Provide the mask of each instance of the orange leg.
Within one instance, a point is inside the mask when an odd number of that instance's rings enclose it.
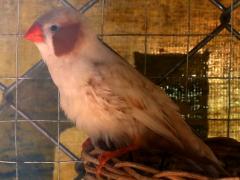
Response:
[[[135,143],[133,143],[126,147],[121,148],[114,151],[110,151],[104,152],[100,155],[99,155],[98,159],[99,161],[99,165],[97,167],[97,175],[100,175],[101,174],[101,170],[103,167],[107,162],[108,161],[113,158],[118,157],[131,151],[137,150],[139,147],[140,146]]]

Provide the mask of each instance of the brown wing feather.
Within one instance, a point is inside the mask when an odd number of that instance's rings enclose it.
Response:
[[[111,91],[111,93],[125,101],[131,111],[130,116],[134,117],[138,121],[143,125],[150,129],[154,132],[176,144],[180,147],[187,150],[187,149],[194,154],[205,157],[211,160],[216,163],[218,163],[217,159],[208,146],[203,143],[192,131],[185,121],[185,120],[181,118],[178,108],[173,102],[165,93],[165,92],[144,77],[140,74],[127,63],[120,59],[120,60],[106,67],[99,68],[99,73],[103,80],[104,78],[104,83]],[[120,57],[115,56],[116,59]]]

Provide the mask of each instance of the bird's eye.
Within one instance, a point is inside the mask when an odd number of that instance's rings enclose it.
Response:
[[[59,26],[55,25],[52,25],[50,28],[50,29],[52,32],[56,32],[59,31],[60,27],[59,29]]]

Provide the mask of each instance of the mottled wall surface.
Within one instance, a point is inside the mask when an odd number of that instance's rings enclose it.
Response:
[[[211,4],[209,0],[102,0],[85,13],[95,30],[107,44],[133,65],[135,64],[134,53],[148,54],[144,61],[150,61],[151,55],[185,54],[209,33],[220,24],[219,18],[221,11]],[[208,129],[209,136],[228,136],[240,140],[240,41],[233,36],[228,31],[224,30],[203,48],[199,53],[209,52],[207,74],[197,74],[189,73],[190,68],[189,63],[184,64],[180,82],[185,82],[183,88],[187,91],[192,82],[200,80],[208,83],[207,115]],[[40,54],[32,43],[23,40],[22,35],[39,15],[52,8],[62,6],[58,0],[0,0],[0,82],[6,86],[13,85],[18,80],[35,64],[40,60]],[[54,146],[18,114],[3,102],[1,106],[0,117],[0,160],[15,162],[17,153],[21,161],[47,161],[54,162],[57,158],[58,151],[54,151]],[[40,121],[42,126],[52,131],[54,137],[58,138],[58,132],[63,132],[71,125],[62,114],[58,111],[56,90],[48,77],[41,73],[25,80],[21,87],[12,89],[12,101],[33,117],[34,121]],[[30,164],[19,163],[19,167],[13,164],[0,163],[0,172],[4,172],[0,179],[14,179],[16,168],[23,179],[51,179],[53,170],[57,163],[41,164],[42,163]],[[50,108],[44,105],[43,98],[48,93],[35,93],[42,88],[52,89],[54,105]],[[240,7],[232,13],[231,25],[240,32]],[[89,0],[68,0],[74,7],[79,8]],[[227,7],[231,5],[232,0],[220,0]],[[168,83],[172,83],[178,77],[173,76]],[[191,98],[187,94],[183,98],[186,102]],[[59,119],[65,122],[58,123]],[[19,121],[16,126],[15,120]]]

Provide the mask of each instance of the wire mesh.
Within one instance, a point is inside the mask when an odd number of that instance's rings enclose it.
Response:
[[[103,41],[115,50],[132,64],[136,66],[136,59],[134,52],[141,53],[143,61],[143,74],[165,88],[173,99],[180,100],[180,105],[188,102],[191,111],[203,110],[208,115],[200,117],[201,121],[207,122],[207,130],[202,130],[198,122],[192,120],[198,116],[189,113],[184,114],[186,118],[197,130],[207,132],[209,136],[226,136],[240,140],[239,96],[239,41],[240,37],[239,33],[240,25],[239,7],[240,1],[236,0],[220,2],[216,0],[194,1],[187,0],[181,1],[162,1],[156,0],[146,1],[142,0],[138,1],[126,0],[121,1],[107,0],[94,0],[86,1],[60,0],[44,3],[36,1],[33,5],[44,11],[57,6],[67,6],[87,15],[94,22],[94,27]],[[0,88],[4,93],[4,103],[0,107],[0,123],[9,130],[13,132],[11,140],[6,149],[14,149],[15,157],[0,158],[0,170],[8,169],[5,174],[0,175],[1,179],[35,178],[36,175],[48,180],[50,176],[40,176],[38,170],[43,166],[48,173],[52,174],[53,169],[57,168],[55,179],[61,179],[61,166],[82,161],[61,142],[60,138],[63,128],[71,126],[60,110],[59,99],[59,93],[53,88],[55,95],[51,107],[57,113],[45,116],[32,107],[30,115],[28,115],[30,108],[22,110],[24,101],[29,95],[28,88],[37,86],[34,82],[43,82],[43,84],[52,84],[51,79],[44,70],[44,65],[42,61],[29,68],[24,66],[23,61],[36,56],[34,50],[26,51],[28,45],[23,44],[21,37],[27,25],[23,21],[26,14],[26,7],[31,6],[30,2],[18,0],[14,7],[17,15],[10,15],[12,3],[3,0],[6,5],[1,7],[7,12],[3,15],[11,16],[15,23],[16,27],[10,25],[0,28],[0,37],[5,47],[1,47],[4,55],[8,48],[15,49],[15,59],[11,53],[7,60],[15,61],[7,73],[0,73]],[[29,122],[40,132],[38,136],[43,135],[48,138],[43,141],[51,140],[47,144],[53,149],[57,145],[57,158],[49,158],[27,157],[26,147],[21,144],[21,138],[31,141],[27,136],[31,136],[28,132],[22,133]],[[152,74],[148,76],[149,69],[153,72],[150,62],[153,54],[162,59],[159,55],[174,55],[186,55],[180,57],[177,62],[164,70],[165,74]],[[207,63],[208,68],[205,73],[196,74],[192,73],[191,63],[197,57],[193,58],[196,53],[204,54],[208,49],[210,51]],[[190,89],[198,79],[207,83],[207,101],[196,102],[193,106],[191,99],[200,100],[192,96],[202,96],[199,86]],[[71,158],[67,160],[59,155],[61,150]],[[24,169],[31,169],[33,175],[29,176]],[[6,111],[10,111],[15,116],[6,117]],[[30,53],[34,56],[21,56]],[[8,24],[4,18],[1,23]],[[9,66],[5,64],[0,70]],[[180,67],[184,69],[176,73]],[[14,176],[9,172],[15,172]],[[40,69],[41,73],[36,73]],[[6,110],[6,106],[11,108]],[[29,71],[22,75],[27,70]]]

